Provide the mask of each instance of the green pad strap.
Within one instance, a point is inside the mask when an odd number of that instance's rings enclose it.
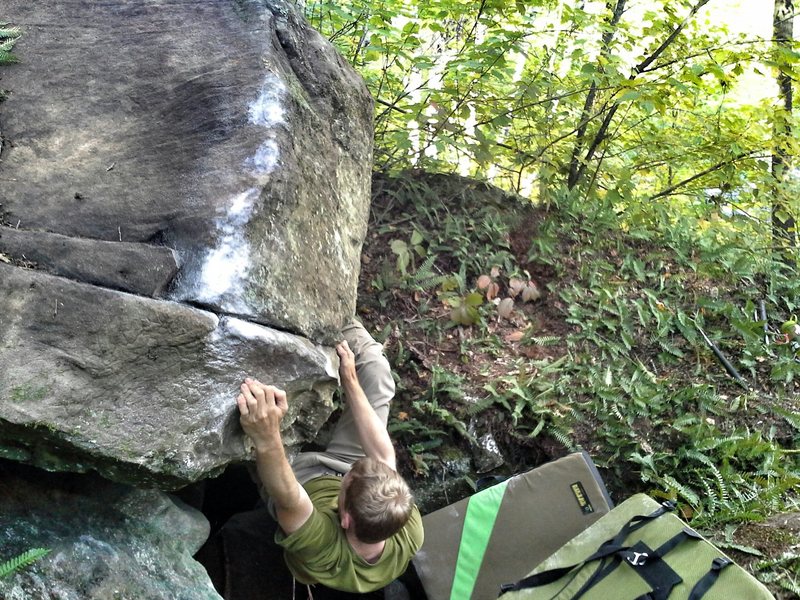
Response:
[[[505,491],[509,481],[505,481],[472,496],[468,501],[451,591],[450,600],[463,600],[471,597],[473,590]]]

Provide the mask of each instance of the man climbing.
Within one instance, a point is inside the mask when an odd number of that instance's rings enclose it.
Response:
[[[285,391],[248,378],[242,385],[237,401],[243,430],[254,442],[258,475],[279,524],[276,541],[284,550],[285,561],[296,580],[306,584],[319,583],[337,590],[364,593],[382,588],[404,572],[410,560],[424,541],[421,518],[407,484],[396,471],[395,452],[386,427],[394,386],[388,362],[382,353],[382,346],[374,341],[358,322],[354,321],[343,330],[344,339],[336,348],[340,361],[339,373],[347,404],[324,452],[302,452],[290,465],[286,457],[280,433],[280,423],[288,408]]]

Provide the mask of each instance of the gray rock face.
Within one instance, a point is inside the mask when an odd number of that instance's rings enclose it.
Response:
[[[248,375],[277,384],[288,391],[292,412],[284,418],[286,444],[297,444],[320,427],[332,410],[330,399],[337,380],[332,350],[298,337],[230,317],[223,317],[176,303],[144,298],[0,264],[0,305],[7,308],[0,316],[0,415],[0,455],[53,470],[83,471],[92,468],[112,479],[173,489],[221,471],[227,463],[248,458],[234,399],[241,381]]]
[[[65,600],[220,600],[203,567],[191,558],[209,534],[208,522],[202,514],[165,494],[154,490],[139,490],[88,476],[81,477],[57,475],[16,467],[0,462],[0,563],[33,548],[41,547],[51,550],[47,556],[0,582],[0,596],[6,600],[38,600],[46,598]]]
[[[23,231],[10,227],[0,227],[0,252],[46,272],[88,283],[141,295],[154,297],[162,295],[177,273],[176,254],[167,247],[121,242],[114,242],[76,238],[44,232]]]
[[[98,2],[63,0],[6,0],[2,18],[21,27],[24,33],[14,49],[22,63],[3,71],[3,86],[13,93],[0,107],[4,144],[0,196],[5,222],[26,231],[44,231],[76,238],[169,245],[178,252],[180,271],[170,297],[329,342],[354,311],[360,249],[366,225],[371,158],[371,100],[362,81],[323,38],[299,17],[294,6],[281,0],[218,0],[194,3],[172,0]]]
[[[0,456],[53,470],[96,471],[116,481],[173,489],[215,474],[231,463],[249,458],[233,400],[245,375],[282,386],[289,392],[290,412],[285,421],[284,441],[292,447],[313,438],[332,410],[331,396],[336,383],[335,352],[329,347],[354,311],[361,244],[365,234],[369,201],[372,102],[363,83],[329,44],[302,20],[293,4],[278,0],[147,1],[5,0],[2,18],[24,31],[14,50],[21,63],[2,69],[3,87],[12,93],[0,106],[3,142],[0,166]]]

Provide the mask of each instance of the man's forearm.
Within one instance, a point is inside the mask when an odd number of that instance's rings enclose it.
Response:
[[[290,534],[300,528],[313,513],[313,505],[308,495],[298,482],[286,458],[280,432],[280,423],[288,408],[288,401],[285,393],[282,389],[262,384],[256,380],[247,378],[240,388],[241,393],[236,399],[240,414],[240,422],[245,432],[255,444],[257,471],[267,493],[274,502],[279,524],[286,534]]]
[[[396,461],[394,448],[385,425],[378,416],[363,391],[357,377],[343,379],[342,383],[349,407],[353,417],[362,447],[366,456],[382,461],[394,469],[396,468]]]
[[[299,500],[299,485],[289,464],[283,447],[281,443],[277,443],[268,447],[256,449],[256,463],[259,477],[269,497],[273,499],[277,508],[286,509],[295,506]]]

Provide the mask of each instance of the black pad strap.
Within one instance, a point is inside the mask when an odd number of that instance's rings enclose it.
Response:
[[[618,552],[629,549],[621,544],[633,532],[643,527],[653,520],[675,509],[676,504],[672,502],[664,502],[659,508],[647,515],[637,515],[630,519],[613,538],[605,541],[596,552],[580,562],[566,567],[558,568],[531,575],[515,583],[502,584],[500,595],[507,592],[543,586],[559,579],[574,569],[581,567],[590,562],[614,557]],[[599,581],[619,565],[620,559],[616,556],[611,564],[600,564],[592,576],[577,593],[582,594],[593,585]],[[580,598],[577,594],[574,598]]]
[[[717,557],[712,562],[711,568],[695,585],[691,591],[688,600],[698,600],[702,598],[715,583],[723,569],[734,563],[726,557]]]

